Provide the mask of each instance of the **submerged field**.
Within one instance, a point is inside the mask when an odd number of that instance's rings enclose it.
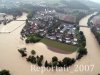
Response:
[[[50,47],[51,47],[65,51],[68,53],[72,53],[76,51],[78,47],[73,45],[70,45],[62,43],[52,40],[44,38],[44,39],[41,40],[41,42],[45,44]]]

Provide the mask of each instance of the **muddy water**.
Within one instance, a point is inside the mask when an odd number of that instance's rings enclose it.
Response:
[[[41,74],[40,70],[39,72],[31,71],[31,64],[25,61],[25,58],[22,58],[17,50],[19,48],[23,47],[27,47],[27,53],[30,54],[30,50],[34,49],[38,55],[39,55],[43,54],[45,58],[46,59],[50,61],[52,56],[56,56],[60,59],[61,59],[67,56],[68,57],[75,57],[76,55],[76,53],[71,54],[67,55],[68,54],[63,54],[55,53],[49,50],[48,51],[47,45],[46,47],[43,43],[31,44],[27,45],[21,40],[20,39],[20,32],[24,25],[25,25],[23,21],[17,22],[19,21],[14,21],[5,26],[1,25],[0,28],[0,32],[9,32],[15,29],[16,29],[16,30],[10,33],[0,34],[0,68],[3,69],[9,69],[12,75],[41,75]],[[89,53],[88,54],[86,57],[82,58],[82,60],[76,62],[76,64],[71,67],[67,73],[67,71],[63,72],[46,72],[42,74],[45,75],[62,75],[60,74],[67,75],[95,75],[99,73],[100,69],[100,57],[99,59],[100,55],[100,48],[92,33],[90,32],[89,28],[81,28],[81,29],[84,33],[86,37],[87,41],[87,48]],[[77,65],[94,65],[94,68],[92,72],[88,71],[89,72],[82,72],[78,71],[74,72],[76,67],[74,66]],[[86,24],[88,17],[89,19],[90,15],[86,17],[80,21],[80,25],[88,25]],[[26,14],[23,15],[23,16],[18,19],[26,19]],[[18,28],[16,27],[21,26]]]

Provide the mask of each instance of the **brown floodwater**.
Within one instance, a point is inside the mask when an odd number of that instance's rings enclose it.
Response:
[[[6,69],[10,70],[11,74],[14,75],[39,75],[43,74],[39,71],[40,72],[31,71],[31,64],[27,62],[26,63],[26,59],[21,57],[18,51],[16,50],[19,48],[26,47],[27,49],[27,53],[30,54],[30,52],[33,48],[36,51],[37,55],[44,55],[44,59],[50,61],[53,56],[57,56],[61,61],[64,57],[68,57],[75,58],[76,56],[76,52],[71,54],[62,54],[56,53],[52,51],[48,50],[48,47],[42,43],[30,44],[26,45],[20,38],[20,32],[24,26],[25,24],[25,22],[23,21],[14,21],[10,23],[4,26],[5,25],[0,25],[0,33],[1,31],[0,36],[0,69]],[[81,30],[82,31],[83,31],[86,37],[87,41],[87,46],[86,46],[88,50],[88,55],[84,57],[80,60],[75,63],[69,70],[70,71],[60,72],[54,72],[56,71],[52,72],[53,71],[48,72],[44,72],[43,75],[62,75],[60,74],[67,75],[97,75],[100,71],[100,47],[97,42],[94,36],[91,32],[89,28],[82,27]],[[91,65],[94,65],[93,71],[92,72],[88,71],[82,71],[84,72],[79,71],[79,68],[77,72],[76,68],[77,68],[76,66],[78,65],[84,65],[82,66],[88,65],[90,69],[92,68]],[[80,25],[87,25],[87,22],[88,18],[92,15],[90,15],[84,18],[80,21]],[[24,20],[26,19],[27,14],[23,14],[23,16],[17,19]],[[10,32],[12,33],[7,33]]]

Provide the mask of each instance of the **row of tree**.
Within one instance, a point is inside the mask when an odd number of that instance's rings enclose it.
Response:
[[[76,58],[77,60],[81,59],[84,55],[88,55],[86,54],[88,53],[86,47],[85,49],[86,45],[86,39],[83,32],[81,31],[80,30],[79,35],[78,46],[79,48],[77,52],[78,52],[78,56]]]
[[[41,66],[45,66],[46,68],[52,68],[53,67],[55,69],[56,67],[62,67],[65,68],[70,66],[73,65],[77,61],[74,58],[68,58],[68,57],[65,57],[64,59],[59,61],[59,59],[55,55],[54,57],[53,56],[51,62],[49,62],[46,60],[45,63],[43,64],[43,60],[44,60],[44,58],[43,55],[41,55],[39,56],[37,55],[37,56],[35,56],[36,54],[35,50],[33,50],[31,51],[31,55],[28,56],[26,59],[29,62],[33,64],[36,64],[41,67]],[[19,52],[22,52],[21,54],[22,54],[22,57],[23,57],[23,52],[26,52],[26,48],[21,48],[21,49],[18,49]],[[22,51],[23,51],[23,52]]]
[[[98,32],[96,27],[95,26],[91,28],[91,30],[95,36],[99,44],[100,44],[100,33]]]
[[[88,20],[88,23],[87,23],[89,27],[93,26],[93,23],[91,21],[95,16],[100,15],[100,12],[96,14],[91,16]]]
[[[42,66],[43,58],[44,58],[43,55],[37,56],[35,57],[34,55],[36,54],[35,50],[32,50],[31,53],[30,57],[29,55],[28,58],[26,58],[27,61],[32,63],[33,64],[37,64],[38,66]],[[27,56],[26,49],[27,48],[20,48],[22,49],[18,49],[18,50],[21,54],[22,57],[26,57]]]
[[[57,67],[61,67],[65,68],[70,66],[74,64],[76,61],[74,58],[70,58],[66,57],[61,61],[60,62],[56,56],[54,56],[53,58],[52,56],[52,61],[49,63],[46,59],[45,63],[45,67],[49,68],[52,67],[55,69]]]
[[[33,64],[37,64],[38,66],[42,66],[43,64],[43,57],[44,59],[43,55],[37,56],[36,57],[32,55],[31,55],[27,58],[26,58],[28,62],[31,62]]]
[[[44,66],[48,68],[54,67],[52,68],[61,67],[68,67],[75,63],[75,61],[77,60],[66,57],[61,61],[60,62],[56,56],[54,56],[53,58],[52,56],[52,61],[49,63],[46,59]],[[31,55],[27,58],[26,58],[28,62],[31,62],[32,64],[36,64],[41,67],[42,65],[43,67],[43,55],[39,56],[36,56],[36,57],[32,55]]]
[[[89,27],[90,25],[91,29],[92,32],[95,36],[99,44],[100,44],[100,33],[98,31],[96,25],[95,27],[91,21],[94,17],[100,15],[100,12],[96,13],[98,14],[93,15],[88,19],[88,23],[87,23]]]

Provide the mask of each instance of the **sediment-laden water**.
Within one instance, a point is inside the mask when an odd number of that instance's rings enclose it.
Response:
[[[37,72],[33,71],[35,70],[31,71],[31,64],[27,62],[26,63],[26,59],[21,57],[18,51],[16,50],[19,48],[26,47],[27,49],[27,53],[29,54],[32,49],[36,50],[36,53],[39,55],[44,55],[45,60],[47,59],[49,62],[53,56],[57,56],[60,60],[61,59],[65,57],[76,57],[76,53],[70,54],[62,54],[56,53],[52,51],[48,50],[47,46],[42,43],[32,44],[30,44],[26,45],[20,38],[20,32],[24,26],[25,24],[25,22],[23,21],[14,21],[4,26],[2,25],[0,25],[0,33],[1,31],[0,36],[0,68],[2,69],[6,69],[10,70],[11,74],[14,75],[41,75],[41,72]],[[97,42],[94,36],[91,32],[89,28],[81,27],[81,31],[83,31],[86,37],[87,43],[88,55],[84,57],[80,60],[75,63],[69,70],[70,71],[60,72],[54,72],[56,71],[52,72],[51,71],[49,72],[44,72],[43,75],[97,75],[100,71],[100,47]],[[91,71],[92,66],[90,65],[94,65],[93,71],[92,72],[90,71],[82,71],[84,72],[79,71],[79,67],[77,72],[77,68],[76,65],[84,65],[82,66],[88,65],[90,68]],[[80,25],[85,25],[86,27],[87,23],[88,18],[92,15],[90,15],[84,18],[80,21]],[[28,14],[23,14],[23,16],[17,19],[24,20],[25,20],[27,15]],[[10,32],[12,33],[7,33]]]

